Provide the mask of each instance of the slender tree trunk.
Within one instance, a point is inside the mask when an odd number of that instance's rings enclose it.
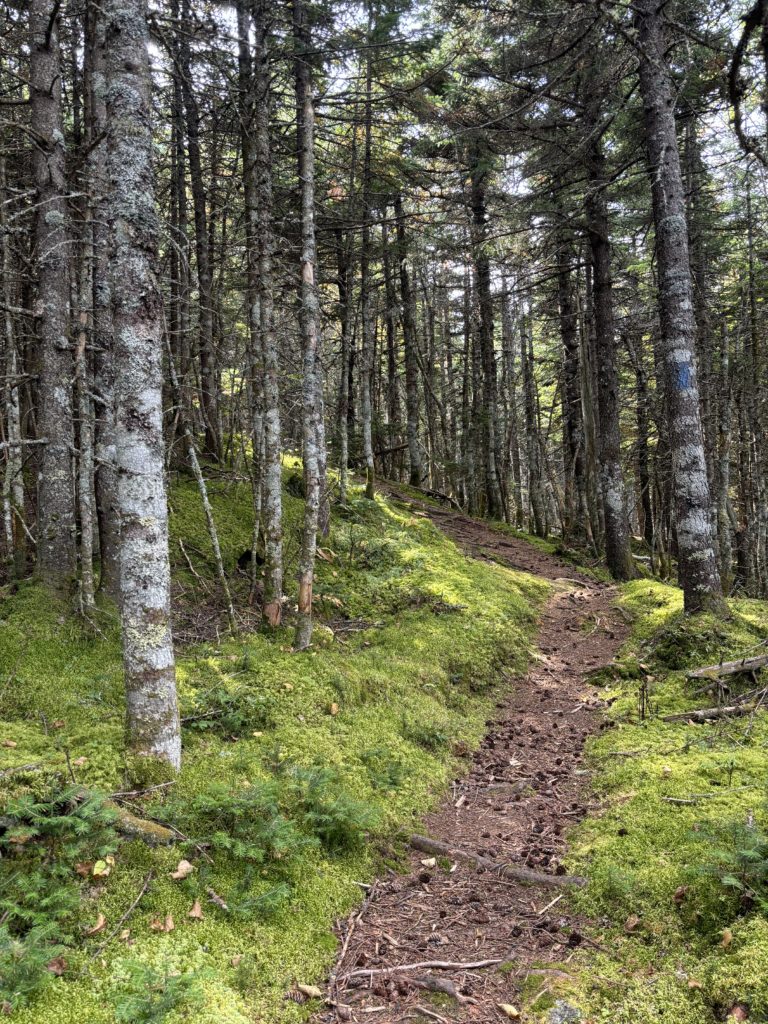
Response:
[[[486,172],[481,166],[481,155],[476,153],[476,162],[471,171],[472,246],[477,298],[479,307],[478,328],[483,378],[483,411],[484,440],[487,448],[485,455],[487,513],[490,518],[504,518],[498,469],[499,451],[497,431],[498,408],[497,393],[497,372],[494,339],[494,322],[491,289],[490,265],[486,249]]]
[[[11,286],[11,257],[9,239],[6,227],[6,158],[0,153],[0,246],[1,260],[4,339],[3,383],[2,392],[3,407],[5,411],[6,449],[2,491],[4,531],[6,548],[6,560],[11,576],[17,579],[23,577],[26,561],[26,548],[24,528],[24,498],[21,417],[19,394],[20,385],[14,319],[11,311],[14,297]]]
[[[188,35],[190,30],[191,18],[188,0],[184,0],[182,8],[183,27],[179,33],[178,53],[180,65],[178,70],[186,118],[188,153],[195,226],[195,248],[199,296],[199,338],[201,401],[205,432],[205,455],[218,460],[221,452],[218,405],[218,387],[214,333],[213,280],[210,259],[208,218],[199,134],[200,126],[200,114],[192,78],[191,57]]]
[[[109,262],[107,146],[102,137],[106,130],[106,87],[104,62],[105,30],[103,9],[95,4],[88,4],[86,23],[86,44],[90,59],[90,115],[91,147],[88,159],[88,180],[94,212],[92,230],[93,260],[92,291],[91,342],[93,353],[95,406],[94,413],[94,484],[99,536],[100,573],[98,587],[116,601],[119,595],[119,520],[117,506],[117,487],[115,441],[112,302]]]
[[[563,422],[566,490],[565,501],[568,531],[577,541],[583,543],[587,536],[589,524],[584,465],[584,429],[583,424],[577,312],[573,294],[571,241],[562,237],[558,249],[558,293],[561,337],[563,345]]]
[[[109,0],[105,3],[109,201],[108,213],[113,247],[111,260],[113,305],[118,501],[120,516],[120,601],[126,692],[126,717],[129,772],[135,782],[155,773],[144,764],[158,760],[175,772],[181,765],[181,736],[176,694],[174,652],[171,632],[167,505],[162,428],[162,303],[156,276],[159,226],[155,202],[152,161],[151,94],[145,0]]]
[[[372,208],[370,195],[372,171],[371,167],[372,147],[372,80],[373,74],[372,53],[370,45],[367,50],[366,66],[364,126],[363,195],[363,220],[360,261],[360,275],[362,330],[362,355],[360,373],[361,411],[363,442],[363,453],[366,469],[366,498],[373,500],[375,493],[375,467],[373,451],[372,422],[372,399],[374,368],[374,353],[376,346],[376,319],[373,303],[373,293],[370,268],[370,257]],[[373,26],[373,11],[369,2],[368,15],[368,37],[370,42]]]
[[[312,634],[312,604],[315,558],[321,496],[320,463],[323,436],[320,423],[322,412],[319,349],[319,305],[315,277],[316,252],[315,229],[315,193],[314,124],[315,120],[312,71],[310,62],[311,40],[304,0],[293,0],[293,26],[296,54],[294,58],[297,120],[298,172],[301,197],[300,323],[303,345],[303,408],[302,425],[305,510],[298,576],[299,587],[297,621],[294,645],[299,651],[309,646]]]
[[[263,465],[257,461],[256,472],[261,476],[260,507],[265,553],[263,609],[264,620],[273,629],[280,624],[282,613],[283,583],[281,430],[279,399],[279,360],[274,321],[272,178],[270,123],[271,95],[267,6],[264,0],[258,0],[253,6],[254,44],[252,62],[250,57],[245,6],[240,7],[241,33],[241,71],[243,75],[243,161],[248,237],[247,241],[249,316],[252,350],[252,387],[256,389],[255,402],[263,404],[263,429],[256,418],[253,433],[254,456],[261,452],[263,431]],[[251,562],[255,573],[256,558]]]
[[[705,458],[694,351],[696,328],[694,317],[683,186],[676,133],[673,95],[664,39],[664,15],[659,0],[639,0],[635,8],[640,58],[640,90],[644,108],[647,154],[651,180],[659,278],[659,300],[666,397],[673,471],[680,580],[687,612],[710,610],[722,613],[724,606],[712,528],[712,509]]]
[[[73,585],[76,573],[76,524],[73,458],[74,443],[72,387],[74,368],[70,336],[70,291],[69,272],[70,244],[66,198],[67,190],[61,100],[60,16],[58,7],[45,0],[33,0],[30,13],[30,76],[31,124],[36,136],[33,159],[34,178],[37,187],[35,237],[38,278],[37,300],[39,312],[40,370],[38,394],[38,434],[46,439],[40,459],[38,483],[38,572],[45,582],[63,590]]]
[[[419,442],[419,400],[417,346],[413,297],[408,266],[408,242],[402,198],[399,194],[395,200],[394,210],[397,223],[397,257],[402,307],[402,318],[406,387],[406,429],[409,458],[409,481],[412,486],[420,487],[423,482],[424,473]]]
[[[613,303],[613,292],[609,227],[605,189],[606,184],[605,163],[598,127],[599,121],[596,108],[589,103],[590,140],[588,144],[587,167],[589,186],[586,199],[587,230],[593,265],[593,303],[597,364],[597,394],[600,424],[598,454],[599,470],[604,517],[604,537],[606,560],[609,570],[616,580],[629,580],[635,575],[631,551],[625,483],[621,461],[620,404]]]

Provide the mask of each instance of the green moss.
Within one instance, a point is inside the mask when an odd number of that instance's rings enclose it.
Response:
[[[333,769],[340,788],[370,809],[376,823],[362,848],[330,854],[316,843],[288,862],[245,871],[237,857],[217,852],[211,861],[190,846],[195,871],[183,881],[170,879],[182,850],[123,842],[112,873],[83,903],[85,925],[103,913],[110,931],[134,902],[150,871],[154,879],[127,923],[128,941],[116,938],[94,959],[104,933],[67,952],[68,971],[53,981],[34,1006],[15,1015],[20,1024],[111,1024],[133,961],[155,968],[198,972],[205,999],[194,1020],[207,1024],[305,1020],[307,1010],[283,998],[294,983],[320,980],[335,955],[332,924],[361,898],[359,882],[375,875],[395,835],[433,804],[460,763],[450,755],[453,744],[478,744],[498,686],[526,667],[537,609],[548,589],[533,577],[467,559],[425,519],[383,500],[365,501],[354,495],[335,515],[318,564],[316,645],[307,653],[291,654],[291,624],[271,634],[221,635],[180,652],[177,669],[182,716],[195,716],[214,706],[227,711],[222,721],[198,719],[184,728],[184,765],[170,799],[184,804],[217,783],[235,790],[273,777],[280,764]],[[0,769],[33,763],[41,767],[9,777],[15,790],[37,787],[42,777],[65,776],[67,753],[78,782],[112,792],[124,788],[123,703],[119,637],[113,610],[105,603],[85,625],[36,585],[26,585],[0,607],[0,737],[18,745],[0,748]],[[171,497],[171,548],[179,606],[207,603],[215,620],[217,583],[204,519],[194,481],[176,480]],[[210,489],[223,555],[239,605],[245,607],[249,582],[235,572],[236,559],[251,544],[252,516],[249,485],[233,480],[216,480]],[[286,577],[292,587],[302,499],[285,493]],[[165,822],[170,811],[161,793],[129,806],[139,815]],[[176,927],[167,934],[151,927],[169,913]],[[203,921],[187,917],[196,898],[202,903]],[[269,900],[277,885],[288,887],[286,898]],[[227,912],[210,900],[212,891],[230,906]],[[249,911],[263,897],[270,912]],[[191,840],[202,823],[188,823]],[[356,620],[354,629],[343,629],[343,620]],[[181,1008],[167,1020],[184,1019]]]
[[[645,580],[624,585],[619,603],[633,623],[632,634],[615,665],[596,680],[606,689],[608,725],[588,747],[598,810],[573,833],[569,868],[590,878],[589,887],[575,897],[576,907],[601,925],[599,938],[612,954],[581,953],[581,962],[589,968],[574,983],[575,997],[594,1021],[702,1024],[724,1019],[726,1010],[741,1000],[751,1008],[750,1019],[765,1020],[768,991],[762,967],[768,955],[768,924],[760,915],[732,921],[739,911],[735,897],[712,873],[712,830],[728,821],[766,825],[765,782],[768,765],[768,722],[765,715],[701,726],[663,722],[662,715],[705,705],[710,698],[694,694],[695,685],[686,679],[686,670],[750,651],[768,631],[768,605],[758,601],[731,601],[731,617],[724,622],[710,616],[684,617],[680,590]],[[652,714],[640,719],[639,687],[646,686]],[[624,926],[631,915],[641,922],[628,935]],[[723,927],[731,925],[733,941],[723,946]]]

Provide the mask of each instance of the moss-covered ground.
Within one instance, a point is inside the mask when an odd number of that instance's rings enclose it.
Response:
[[[577,898],[577,907],[591,919],[590,942],[562,968],[573,980],[554,979],[547,999],[559,993],[583,1008],[590,1021],[617,1024],[707,1024],[725,1020],[735,1007],[737,1020],[768,1021],[768,903],[764,903],[768,878],[766,779],[768,764],[768,716],[763,713],[704,725],[662,721],[663,715],[714,704],[685,674],[693,668],[748,654],[768,635],[768,604],[759,601],[733,600],[729,621],[683,617],[681,592],[673,587],[643,579],[624,586],[619,603],[633,622],[632,633],[617,663],[596,681],[604,687],[607,725],[589,747],[596,808],[572,835],[571,869],[590,877],[589,887]],[[641,690],[645,690],[647,709],[641,716]],[[734,683],[734,694],[755,684]]]
[[[85,871],[80,909],[73,922],[64,971],[12,1016],[20,1024],[112,1024],[117,1020],[193,1020],[198,1024],[304,1020],[308,1009],[284,997],[294,984],[320,980],[334,957],[333,922],[361,899],[361,887],[397,849],[396,835],[437,798],[464,750],[478,743],[498,688],[525,667],[544,584],[528,576],[466,558],[425,519],[386,502],[353,496],[345,508],[336,510],[318,563],[316,643],[310,652],[292,654],[290,625],[269,636],[255,631],[232,638],[211,629],[207,640],[179,652],[178,681],[184,726],[184,767],[178,782],[129,804],[139,815],[175,825],[184,833],[177,847],[152,849],[138,841],[120,843],[109,873]],[[26,583],[0,605],[0,772],[31,764],[29,769],[0,776],[2,804],[23,792],[44,793],[57,778],[110,794],[124,790],[123,703],[119,639],[114,610],[103,601],[87,623],[34,583]],[[176,481],[171,496],[171,546],[178,599],[195,607],[213,608],[216,586],[205,524],[193,481]],[[249,485],[225,478],[210,487],[225,562],[242,600],[248,587],[235,573],[236,558],[250,545],[252,522]],[[302,502],[285,493],[287,579],[293,584]],[[186,878],[169,877],[183,856],[194,866]],[[221,800],[229,807],[230,819],[219,821],[210,807]],[[149,877],[147,891],[127,920],[120,925]],[[198,900],[203,918],[187,916]],[[343,620],[358,620],[355,629],[343,629]],[[265,821],[247,821],[248,809]],[[189,994],[183,982],[194,974]]]

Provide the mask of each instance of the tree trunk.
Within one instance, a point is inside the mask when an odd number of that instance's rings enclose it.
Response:
[[[263,429],[256,421],[252,432],[257,472],[260,476],[260,508],[265,550],[263,609],[264,620],[272,628],[279,626],[282,615],[283,581],[281,426],[279,399],[279,363],[274,321],[272,174],[270,123],[271,92],[266,3],[260,0],[253,6],[254,37],[253,60],[250,53],[245,5],[240,6],[241,34],[242,113],[243,163],[247,237],[249,322],[252,348],[251,372],[254,403],[263,409]],[[251,566],[255,573],[256,558]],[[257,457],[263,449],[263,460]]]
[[[214,459],[219,459],[221,452],[218,405],[218,386],[214,337],[213,281],[210,260],[208,218],[199,136],[200,116],[192,75],[189,35],[191,28],[191,18],[188,0],[184,1],[182,8],[183,26],[179,32],[179,76],[186,117],[187,142],[195,228],[195,248],[199,296],[199,338],[201,401],[205,433],[205,454]]]
[[[322,458],[321,447],[323,439],[321,419],[322,411],[319,351],[319,305],[315,277],[316,251],[315,228],[315,187],[313,75],[310,62],[311,40],[304,0],[293,0],[293,27],[296,52],[294,57],[297,121],[298,173],[300,189],[301,224],[300,289],[300,324],[303,346],[302,426],[305,503],[304,519],[298,575],[299,586],[297,620],[294,645],[297,650],[305,649],[311,642],[314,568],[321,496],[320,464]]]
[[[412,486],[421,487],[424,477],[424,473],[419,442],[419,401],[417,344],[413,297],[408,266],[408,243],[402,199],[399,194],[395,200],[394,209],[397,222],[397,256],[402,306],[402,315],[406,392],[406,428],[409,458],[409,481]]]
[[[126,693],[126,721],[129,772],[136,783],[156,774],[148,763],[158,761],[174,772],[180,768],[181,736],[176,694],[174,653],[171,633],[167,506],[162,428],[162,303],[156,276],[159,225],[155,203],[152,161],[151,97],[145,0],[106,0],[106,46],[109,201],[108,211],[112,242],[112,276],[118,496],[120,519],[120,602]]]
[[[644,110],[646,145],[651,182],[659,279],[659,298],[662,350],[674,487],[680,583],[683,589],[685,609],[691,613],[708,609],[720,613],[724,608],[712,527],[712,509],[704,450],[694,352],[695,328],[683,186],[676,134],[673,94],[664,38],[663,15],[659,0],[639,0],[636,9],[640,63],[640,89]]]
[[[69,331],[70,300],[68,215],[66,201],[67,189],[61,99],[60,19],[58,6],[52,7],[49,0],[33,0],[30,15],[30,75],[31,125],[37,137],[32,161],[37,190],[35,236],[38,277],[37,304],[39,313],[40,369],[38,393],[38,435],[45,440],[40,458],[38,484],[38,570],[43,581],[63,590],[73,585],[76,573],[76,523],[73,460],[74,443],[72,386],[74,367]]]

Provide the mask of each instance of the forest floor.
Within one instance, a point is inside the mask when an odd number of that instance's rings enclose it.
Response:
[[[596,709],[602,702],[587,676],[611,664],[629,628],[616,607],[617,590],[525,541],[511,537],[481,521],[404,496],[393,488],[391,497],[406,501],[412,512],[427,516],[462,549],[476,558],[492,560],[550,581],[555,589],[541,617],[538,648],[528,672],[499,704],[468,772],[455,781],[441,806],[426,817],[421,831],[440,842],[502,862],[548,873],[561,873],[566,831],[587,812],[589,772],[584,768],[584,741],[602,725]],[[416,1020],[488,1021],[509,1016],[499,1005],[514,1006],[525,987],[547,988],[547,980],[573,949],[585,941],[578,915],[562,909],[563,891],[555,887],[524,884],[462,862],[413,851],[408,871],[377,880],[361,910],[354,912],[341,928],[342,951],[333,975],[342,1018],[376,1011],[377,1022]],[[497,961],[484,969],[470,966],[483,961]],[[321,1015],[320,1020],[334,1019],[334,1013]],[[440,962],[457,966],[442,970]]]

